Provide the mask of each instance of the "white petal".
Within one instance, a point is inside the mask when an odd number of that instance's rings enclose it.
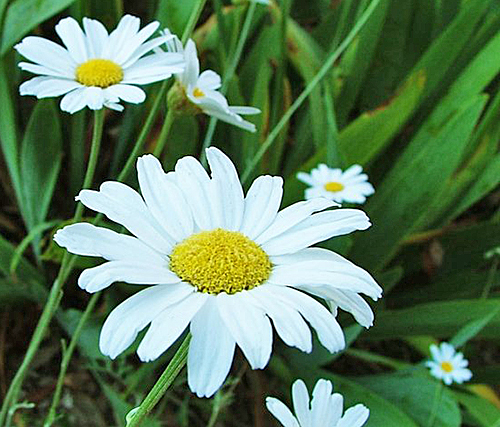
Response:
[[[87,104],[87,100],[85,95],[86,87],[80,87],[68,93],[61,99],[60,106],[61,110],[68,112],[72,114],[84,108]]]
[[[356,164],[355,164],[351,166],[343,172],[343,178],[348,178],[353,177],[360,174],[363,170],[361,166]]]
[[[127,53],[133,53],[128,47],[131,40],[133,40],[140,28],[140,18],[130,15],[125,15],[120,20],[115,30],[112,31],[108,38],[108,41],[102,52],[102,56],[115,62],[121,64]]]
[[[196,46],[193,40],[189,39],[186,44],[184,52],[184,57],[186,65],[181,77],[181,80],[185,87],[191,86],[195,86],[197,82],[199,74],[199,59],[198,61]]]
[[[101,331],[99,345],[101,352],[113,359],[130,346],[135,339],[138,333],[145,327],[162,311],[169,306],[185,298],[195,290],[192,286],[183,283],[179,283],[174,285],[170,284],[153,286],[139,292],[124,301],[113,310],[106,320]]]
[[[263,176],[259,176],[252,184],[246,196],[245,201],[244,215],[240,231],[253,240],[264,231],[275,219],[280,206],[283,192],[283,181],[281,177]]]
[[[300,427],[297,420],[293,415],[287,406],[277,399],[272,397],[266,397],[266,404],[267,408],[278,421],[285,427]]]
[[[229,106],[229,110],[233,113],[238,114],[249,115],[253,115],[261,113],[261,110],[257,108],[253,107],[243,106]]]
[[[355,209],[338,209],[335,210],[317,213],[304,220],[285,232],[271,239],[267,239],[262,245],[263,249],[270,255],[279,255],[296,252],[309,246],[328,239],[334,236],[338,236],[350,233],[356,230],[364,230],[370,227],[371,223],[366,215],[363,211]],[[259,236],[257,243],[262,241],[263,237]]]
[[[194,292],[183,300],[164,309],[158,316],[154,318],[147,332],[138,348],[137,353],[142,361],[146,362],[154,360],[158,357],[172,345],[183,332],[206,301],[209,295],[205,293]]]
[[[29,60],[48,68],[56,71],[64,75],[70,75],[74,76],[75,68],[77,64],[71,57],[68,51],[61,46],[51,41],[40,37],[30,36],[25,38],[19,43],[13,47],[23,56]]]
[[[296,176],[298,180],[303,182],[308,185],[313,186],[317,185],[317,182],[313,179],[311,175],[304,172],[298,172]]]
[[[369,409],[362,404],[358,404],[348,409],[337,425],[337,427],[360,427],[364,425],[367,420],[369,416]]]
[[[145,100],[146,96],[145,92],[140,88],[135,86],[124,84],[117,84],[104,89],[105,94],[113,96],[123,100],[123,101],[136,104],[141,103]]]
[[[188,358],[188,382],[190,389],[200,397],[210,397],[221,387],[229,372],[233,359],[235,347],[235,342],[225,325],[219,314],[214,297],[210,296],[206,303],[198,312],[191,322],[190,328],[192,336],[189,349]]]
[[[63,42],[73,60],[78,64],[86,62],[89,58],[86,45],[86,38],[82,30],[76,20],[71,17],[66,17],[68,18],[61,19],[55,27],[57,33]]]
[[[80,84],[74,81],[43,76],[45,77],[35,77],[21,84],[20,89],[20,95],[35,95],[39,99],[43,98],[60,96],[81,86]]]
[[[83,92],[83,96],[85,100],[86,105],[93,110],[99,110],[103,108],[105,100],[104,94],[104,90],[99,87],[86,87]]]
[[[314,199],[309,201],[304,201],[296,203],[278,212],[274,221],[263,233],[256,238],[256,243],[262,244],[283,233],[312,215],[312,213],[326,209],[326,208],[335,206],[334,203],[326,199]]]
[[[196,86],[203,90],[203,89],[210,90],[218,90],[221,86],[221,77],[215,72],[211,70],[207,70],[202,72],[197,81]]]
[[[119,64],[124,66],[135,53],[148,38],[157,30],[160,25],[158,21],[154,21],[147,25],[136,34],[127,37],[127,42],[125,46],[117,53],[113,53],[114,60]]]
[[[321,379],[317,381],[312,394],[313,396],[311,403],[311,425],[316,426],[316,425],[335,426],[339,418],[335,419],[335,417],[338,413],[338,405],[340,402],[340,416],[342,412],[343,401],[342,397],[339,403],[338,397],[332,401],[333,386],[331,382],[325,379]]]
[[[127,60],[127,61],[122,64],[122,69],[126,69],[130,67],[143,56],[150,51],[153,50],[165,42],[169,38],[165,37],[157,37],[143,44],[138,48],[134,52]]]
[[[87,190],[82,190],[75,199],[80,201],[87,207],[95,211],[101,212],[111,220],[124,226],[133,234],[145,243],[163,254],[168,254],[175,242],[167,240],[170,238],[161,229],[148,210],[142,198],[136,191],[124,184],[117,182],[108,181],[102,184],[99,191]]]
[[[214,191],[218,196],[218,200],[212,201],[215,213],[220,219],[218,222],[226,230],[236,231],[240,229],[244,211],[243,190],[235,167],[231,160],[220,150],[214,147],[211,147],[206,150],[207,159],[210,166]]]
[[[155,265],[162,265],[167,263],[167,259],[136,238],[131,236],[121,234],[105,228],[97,227],[88,223],[78,223],[67,226],[60,230],[54,235],[54,239],[58,245],[64,247],[70,252],[78,255],[103,257],[108,260],[128,260]]]
[[[315,427],[311,422],[311,414],[309,402],[309,396],[307,388],[304,382],[300,379],[294,382],[292,386],[292,396],[294,411],[301,426],[310,427]]]
[[[24,62],[21,62],[17,64],[22,70],[37,74],[44,76],[49,76],[57,78],[59,80],[66,80],[75,82],[75,74],[73,70],[70,72],[61,69],[55,70],[51,68],[41,65]]]
[[[256,128],[254,124],[248,121],[244,120],[239,116],[229,111],[228,112],[224,112],[214,109],[203,106],[203,110],[206,114],[214,117],[222,121],[227,123],[238,127],[251,132],[255,132]]]
[[[271,256],[270,258],[273,265],[286,265],[293,264],[298,262],[307,261],[319,261],[321,260],[326,261],[341,262],[346,263],[349,265],[355,266],[355,264],[338,254],[330,250],[322,248],[314,247],[306,248],[292,254],[288,254],[275,256]]]
[[[87,50],[89,54],[89,58],[100,58],[102,54],[103,47],[107,44],[108,38],[108,33],[106,29],[102,23],[96,20],[83,17],[83,26],[86,36],[86,40]]]
[[[301,314],[311,325],[317,331],[319,342],[332,353],[342,350],[345,346],[345,339],[341,328],[333,315],[322,305],[311,297],[299,291],[285,287],[278,287],[270,285],[266,285],[273,294],[276,299],[288,305],[301,313]]]
[[[308,353],[312,351],[312,335],[309,327],[297,310],[290,307],[277,300],[271,295],[266,292],[266,286],[259,286],[250,291],[251,295],[255,298],[256,302],[265,312],[271,319],[276,330],[281,339],[289,346],[296,347],[301,350]]]
[[[364,270],[359,267],[340,262],[320,261],[304,261],[289,265],[275,266],[269,279],[269,283],[288,286],[313,285],[322,285],[349,291],[363,293],[375,300],[381,296],[382,290],[369,274]]]
[[[167,266],[155,265],[148,263],[133,262],[129,259],[124,261],[110,261],[96,267],[85,269],[79,277],[78,284],[81,288],[91,293],[99,291],[118,281],[134,284],[142,284],[146,285],[157,284],[173,284],[182,281],[176,275],[169,270]]]
[[[272,349],[272,328],[269,320],[263,310],[254,305],[248,291],[242,291],[232,295],[222,293],[217,295],[216,300],[220,315],[235,341],[242,350],[245,356],[253,369],[262,369],[268,364]]]
[[[158,222],[174,240],[178,242],[183,240],[193,232],[194,226],[192,216],[186,201],[182,193],[172,180],[167,179],[160,162],[153,155],[146,155],[139,158],[137,162],[138,178],[143,196],[149,209]]]
[[[206,171],[196,159],[190,156],[186,156],[177,161],[175,168],[175,177],[177,185],[185,196],[187,202],[191,209],[191,212],[196,223],[201,230],[210,230],[222,225],[212,217],[211,209],[214,191],[209,177]]]
[[[163,53],[155,53],[139,59],[124,70],[124,75],[122,83],[127,84],[147,84],[163,80],[170,77],[173,73],[177,73],[183,70],[184,65],[183,58],[181,54],[161,52]]]

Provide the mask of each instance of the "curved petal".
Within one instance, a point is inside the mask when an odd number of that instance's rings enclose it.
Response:
[[[122,17],[117,26],[109,35],[107,43],[102,52],[102,57],[112,60],[118,64],[122,63],[121,59],[126,56],[129,51],[128,45],[136,35],[140,27],[140,18],[130,15],[126,15]]]
[[[200,397],[210,397],[221,387],[229,372],[233,359],[235,347],[235,342],[228,330],[219,314],[214,297],[210,295],[204,306],[200,309],[191,322],[190,328],[192,336],[189,349],[188,358],[188,382],[190,389]]]
[[[85,17],[83,19],[83,27],[85,32],[86,38],[86,44],[88,53],[90,58],[97,58],[101,57],[103,48],[107,44],[108,38],[108,33],[106,29],[102,23],[97,20],[92,19]]]
[[[84,93],[87,88],[82,86],[72,91],[67,93],[61,100],[60,105],[61,110],[72,114],[82,109],[87,105],[87,101]]]
[[[103,108],[105,102],[104,91],[101,87],[85,87],[83,94],[84,99],[86,104],[90,109],[95,110],[99,110]]]
[[[295,309],[307,320],[316,331],[319,339],[323,346],[333,353],[342,350],[345,346],[345,339],[341,328],[333,315],[322,305],[311,297],[301,292],[291,288],[269,285],[268,292],[272,292],[274,298]]]
[[[140,359],[145,362],[155,360],[173,344],[188,326],[192,319],[205,303],[209,295],[205,293],[194,292],[181,301],[164,309],[158,316],[154,318],[147,332],[138,348],[137,353]]]
[[[197,81],[196,86],[203,90],[203,89],[208,90],[218,90],[221,86],[221,77],[215,72],[211,70],[204,70],[200,75]]]
[[[74,76],[75,70],[77,63],[73,60],[68,51],[58,44],[44,38],[35,36],[29,36],[24,38],[21,42],[13,47],[24,57],[31,61],[53,70],[69,75]]]
[[[160,25],[159,21],[153,21],[147,25],[138,32],[136,34],[132,34],[127,37],[127,42],[120,51],[113,54],[115,60],[118,64],[123,65],[129,61],[129,60],[147,39],[153,35]]]
[[[337,427],[360,427],[364,425],[367,420],[369,416],[369,409],[362,404],[358,404],[348,409],[337,425]]]
[[[270,321],[262,309],[255,306],[248,291],[242,291],[232,295],[221,293],[217,295],[216,300],[220,315],[229,331],[251,365],[252,369],[262,369],[267,365],[272,351],[272,329]]]
[[[134,284],[141,284],[145,285],[158,284],[170,284],[179,283],[181,280],[165,266],[158,266],[147,263],[133,262],[129,260],[123,261],[110,261],[95,267],[86,269],[79,275],[78,284],[80,287],[88,292],[93,293],[101,290],[118,281]]]
[[[59,80],[63,80],[70,81],[77,83],[75,80],[75,74],[73,69],[70,72],[60,69],[55,70],[51,68],[41,65],[25,62],[21,62],[17,64],[21,70],[36,74],[43,76],[55,77]],[[81,86],[79,82],[77,86]]]
[[[113,359],[130,346],[135,339],[138,333],[166,308],[185,298],[194,291],[193,287],[183,283],[152,286],[137,293],[123,302],[114,309],[106,320],[101,331],[99,345],[101,352]]]
[[[340,416],[335,420],[334,418],[338,412],[338,407],[340,402],[340,415],[342,414],[343,401],[342,397],[340,401],[332,401],[333,386],[330,380],[321,379],[317,381],[312,394],[313,397],[311,403],[311,425],[315,426],[318,425],[335,426]],[[341,396],[337,394],[337,396]]]
[[[71,17],[66,17],[68,18],[61,19],[55,27],[55,30],[66,47],[73,60],[78,64],[86,62],[89,58],[87,48],[85,35],[76,20]]]
[[[34,95],[39,99],[49,97],[54,97],[62,95],[75,89],[82,86],[75,81],[51,77],[44,76],[42,77],[35,77],[21,84],[19,89],[21,95]]]
[[[181,81],[185,87],[195,86],[197,82],[199,74],[199,61],[197,55],[196,45],[192,39],[189,39],[186,44],[184,52],[184,57],[186,65],[181,77],[180,76]]]
[[[167,259],[135,237],[121,234],[105,228],[97,227],[88,223],[77,223],[65,227],[56,232],[54,239],[58,245],[64,247],[70,252],[78,255],[102,257],[108,260],[128,260],[162,266],[167,264]]]
[[[140,188],[148,208],[157,221],[174,240],[178,242],[183,240],[193,233],[194,225],[192,216],[188,205],[182,193],[175,183],[168,179],[159,161],[153,155],[146,155],[139,158],[137,162],[138,177]]]
[[[146,84],[151,83],[169,78],[174,73],[181,72],[184,68],[183,56],[181,54],[160,52],[152,54],[139,59],[124,70],[124,76],[121,83],[126,84]]]
[[[266,407],[272,414],[282,425],[284,427],[300,427],[300,426],[297,420],[293,415],[287,406],[277,399],[272,397],[266,397]]]
[[[312,335],[309,327],[297,310],[290,307],[277,300],[271,295],[266,292],[266,286],[260,286],[249,291],[256,301],[256,304],[260,306],[271,319],[276,330],[281,339],[289,346],[296,347],[301,350],[308,353],[312,351]]]
[[[261,234],[255,239],[256,243],[263,244],[277,236],[278,236],[311,216],[315,212],[323,210],[330,207],[336,206],[336,204],[329,200],[322,198],[306,201],[298,202],[280,211],[271,225]]]
[[[251,115],[260,114],[261,110],[257,108],[253,107],[245,106],[229,106],[229,111],[236,114],[241,115],[239,114],[246,115]]]
[[[224,229],[234,231],[239,230],[243,219],[244,201],[243,190],[235,167],[231,160],[220,150],[214,147],[211,147],[206,150],[207,159],[210,166],[214,190],[218,197],[218,200],[213,200],[212,205],[214,209],[214,214],[221,219],[217,221]]]
[[[140,88],[132,85],[124,84],[117,84],[104,89],[105,95],[110,95],[123,100],[123,101],[135,104],[141,103],[145,100],[146,96],[145,92]]]
[[[145,243],[163,254],[169,254],[174,242],[164,233],[159,225],[149,212],[142,198],[136,191],[124,184],[117,182],[109,181],[102,184],[99,191],[89,190],[82,190],[76,198],[76,200],[80,201],[87,207],[95,211],[103,213],[111,220],[124,226],[133,234]]]
[[[252,184],[246,196],[244,203],[244,215],[240,231],[251,239],[254,239],[264,231],[275,219],[280,206],[283,192],[283,179],[279,177],[266,176],[259,176]]]
[[[304,220],[280,235],[266,241],[262,245],[263,249],[270,255],[280,255],[288,253],[293,253],[319,242],[326,240],[332,237],[351,233],[356,230],[365,230],[371,226],[369,219],[363,211],[355,209],[338,209],[335,210],[317,213]],[[260,236],[258,240],[262,240]]]

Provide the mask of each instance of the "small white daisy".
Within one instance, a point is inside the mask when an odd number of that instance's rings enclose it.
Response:
[[[145,101],[145,92],[135,85],[141,85],[163,80],[184,69],[184,60],[181,54],[163,52],[144,56],[153,49],[167,41],[169,36],[162,36],[146,41],[159,27],[159,22],[152,22],[140,31],[140,19],[126,14],[120,21],[116,29],[110,35],[99,21],[83,17],[83,31],[75,19],[68,17],[62,20],[54,27],[66,48],[42,37],[30,36],[25,38],[14,48],[22,55],[34,63],[19,62],[20,69],[41,75],[23,83],[20,87],[20,95],[33,95],[39,98],[53,97],[64,95],[60,104],[61,110],[74,113],[86,107],[96,110],[106,107],[120,111],[124,109],[119,100],[136,104]]]
[[[345,202],[362,204],[366,201],[366,197],[374,193],[374,188],[368,181],[368,176],[362,173],[362,167],[359,165],[353,165],[343,172],[338,168],[333,169],[324,164],[319,164],[317,168],[312,169],[310,174],[303,172],[298,172],[296,178],[312,187],[305,190],[305,196],[306,200],[318,197],[324,197],[339,203]]]
[[[350,408],[343,415],[343,396],[338,393],[333,393],[333,386],[331,382],[322,378],[317,382],[313,391],[313,398],[310,404],[308,391],[304,382],[300,379],[295,381],[292,387],[292,397],[295,415],[295,417],[287,406],[277,399],[272,397],[266,397],[266,405],[268,409],[279,421],[284,427],[360,427],[364,425],[369,416],[369,409],[362,404],[358,404]]]
[[[259,109],[253,107],[239,106],[229,106],[226,98],[218,90],[221,86],[221,77],[215,72],[211,70],[205,70],[200,74],[200,66],[196,46],[193,40],[189,39],[184,50],[181,41],[166,29],[163,33],[168,36],[172,37],[166,44],[168,51],[183,53],[186,64],[185,71],[176,74],[177,80],[182,92],[182,96],[187,98],[195,107],[195,112],[199,111],[228,123],[252,132],[256,130],[255,125],[243,119],[239,114],[248,115],[261,113]]]
[[[192,336],[188,358],[188,381],[190,388],[200,396],[211,396],[223,383],[231,367],[236,344],[240,347],[253,369],[264,369],[271,356],[273,336],[271,319],[278,334],[286,344],[307,352],[312,352],[311,332],[306,321],[316,330],[320,342],[332,353],[345,347],[343,331],[335,318],[338,307],[351,313],[362,326],[369,327],[373,321],[373,312],[359,292],[376,300],[382,295],[382,289],[367,272],[334,252],[309,246],[332,237],[366,229],[371,225],[367,216],[358,209],[324,210],[336,204],[323,198],[299,202],[278,212],[282,197],[282,177],[262,176],[254,181],[245,197],[234,165],[224,153],[213,147],[207,149],[207,159],[211,169],[211,178],[196,159],[189,156],[177,161],[174,172],[165,173],[159,161],[152,155],[141,156],[137,161],[138,179],[142,196],[126,184],[112,181],[103,183],[99,191],[82,190],[76,198],[89,208],[128,228],[133,237],[86,223],[79,223],[59,229],[54,238],[59,245],[78,255],[103,257],[110,262],[82,271],[78,285],[89,292],[97,292],[118,281],[151,286],[138,292],[115,308],[104,323],[100,338],[100,350],[113,359],[130,346],[141,330],[151,324],[137,351],[141,361],[155,360],[172,345],[189,325]],[[331,304],[333,313],[308,294],[323,298]]]
[[[434,360],[426,361],[426,365],[430,370],[431,375],[438,379],[442,380],[446,385],[450,385],[455,382],[460,384],[471,379],[472,377],[472,373],[468,368],[467,370],[468,362],[461,352],[456,352],[455,348],[450,343],[442,342],[439,347],[433,344],[429,347]]]

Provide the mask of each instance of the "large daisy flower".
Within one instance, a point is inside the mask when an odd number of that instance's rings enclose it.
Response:
[[[358,404],[350,408],[343,414],[343,396],[338,393],[333,393],[333,386],[331,382],[321,378],[316,384],[313,391],[313,398],[310,405],[309,396],[306,386],[302,380],[296,380],[292,387],[292,395],[295,417],[287,406],[277,399],[272,397],[267,397],[266,401],[266,405],[268,409],[279,421],[284,427],[360,427],[364,425],[369,416],[369,409],[362,404]]]
[[[283,183],[281,177],[263,176],[256,178],[245,197],[233,162],[217,148],[208,148],[207,157],[211,170],[211,178],[196,159],[188,156],[177,161],[174,172],[165,173],[159,161],[152,155],[141,156],[137,161],[138,178],[142,196],[127,185],[112,181],[103,183],[99,191],[82,190],[77,197],[85,206],[124,226],[133,236],[122,234],[86,223],[70,225],[57,232],[54,238],[59,245],[78,255],[103,257],[109,262],[82,271],[78,285],[89,292],[99,291],[118,281],[150,286],[138,292],[115,308],[104,323],[100,338],[100,350],[113,359],[130,346],[141,330],[150,325],[137,351],[141,361],[155,360],[172,345],[188,326],[192,335],[188,357],[188,382],[191,389],[200,396],[211,396],[223,383],[230,369],[236,345],[240,347],[253,369],[263,369],[270,359],[273,336],[271,320],[277,333],[285,343],[306,352],[312,351],[311,332],[306,321],[316,330],[320,342],[332,353],[345,347],[344,335],[335,317],[337,306],[350,312],[361,325],[368,327],[373,323],[373,312],[359,293],[365,294],[375,300],[381,296],[382,289],[366,271],[331,251],[309,246],[332,237],[366,229],[371,225],[363,211],[352,209],[325,210],[336,205],[324,198],[300,202],[279,211]],[[324,299],[334,307],[332,313],[308,293]]]
[[[472,377],[472,372],[467,368],[468,362],[461,352],[456,352],[455,348],[450,343],[442,342],[439,347],[433,344],[430,347],[430,349],[433,360],[426,362],[426,365],[430,370],[431,375],[438,379],[442,380],[446,385],[450,385],[455,382],[460,384],[471,379]]]
[[[20,69],[41,75],[23,83],[20,87],[20,95],[33,95],[41,98],[65,95],[60,102],[61,109],[73,114],[85,107],[96,110],[106,107],[120,111],[124,109],[118,102],[142,103],[146,97],[144,91],[135,85],[146,84],[166,79],[174,73],[182,71],[184,67],[184,59],[180,54],[162,52],[143,56],[169,39],[166,35],[146,41],[159,27],[159,22],[152,22],[140,31],[140,19],[126,14],[120,21],[116,29],[109,34],[105,28],[99,21],[83,17],[83,32],[75,19],[69,17],[63,19],[54,27],[66,48],[44,38],[31,36],[25,38],[14,48],[22,55],[34,63],[19,62]]]
[[[311,187],[305,190],[305,197],[307,200],[318,197],[324,197],[339,203],[345,202],[361,204],[366,201],[366,196],[372,195],[375,191],[372,185],[368,181],[368,176],[362,172],[362,167],[359,165],[353,165],[343,172],[338,168],[330,168],[324,164],[319,164],[317,168],[312,169],[310,174],[303,172],[297,173],[297,178]]]
[[[163,33],[168,36],[172,37],[165,43],[169,52],[177,52],[183,54],[186,63],[186,67],[184,71],[176,74],[178,84],[173,90],[180,90],[181,103],[184,102],[182,98],[186,98],[190,104],[191,110],[193,113],[201,112],[214,117],[220,120],[252,132],[256,130],[255,125],[243,119],[239,114],[248,115],[261,113],[259,109],[253,107],[239,106],[229,106],[227,99],[218,90],[221,86],[221,77],[215,72],[211,70],[205,70],[200,75],[200,66],[196,46],[193,40],[189,39],[184,50],[181,41],[166,29]]]

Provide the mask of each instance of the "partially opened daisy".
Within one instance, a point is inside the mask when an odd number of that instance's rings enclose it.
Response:
[[[208,148],[207,154],[211,177],[196,159],[188,156],[177,161],[174,172],[165,173],[157,159],[151,155],[142,156],[137,162],[138,178],[142,196],[127,185],[112,181],[103,183],[98,191],[82,190],[76,198],[89,208],[99,212],[130,230],[132,237],[86,223],[70,225],[57,232],[54,240],[74,254],[105,257],[109,262],[83,271],[78,279],[79,286],[89,292],[97,292],[118,281],[149,286],[130,297],[113,310],[105,322],[100,337],[100,350],[113,359],[130,346],[141,330],[150,325],[137,350],[140,360],[149,361],[157,358],[172,345],[188,326],[192,335],[188,358],[188,382],[191,389],[200,396],[211,396],[223,383],[230,369],[236,345],[240,347],[253,369],[263,369],[270,359],[273,338],[272,321],[277,333],[285,343],[306,352],[312,351],[311,331],[306,321],[316,330],[320,342],[332,353],[345,347],[343,331],[335,318],[337,306],[350,312],[361,325],[368,327],[373,323],[373,311],[359,294],[365,294],[375,300],[381,296],[382,289],[367,272],[334,252],[309,246],[332,237],[366,229],[371,225],[363,211],[352,209],[326,210],[336,205],[324,198],[300,202],[279,211],[283,183],[281,177],[263,176],[256,178],[245,197],[233,162],[217,148]],[[334,307],[333,313],[309,294],[328,300]]]
[[[313,168],[310,174],[303,172],[297,173],[297,178],[311,187],[305,190],[305,197],[307,200],[318,197],[324,197],[339,203],[345,202],[362,204],[366,201],[366,196],[372,195],[375,191],[372,185],[368,181],[368,176],[362,173],[362,167],[358,165],[353,165],[343,172],[338,168],[333,169],[324,164],[319,164],[317,168]]]
[[[426,365],[430,370],[431,375],[438,379],[442,380],[446,385],[450,385],[455,382],[460,384],[471,379],[472,377],[472,372],[467,368],[468,362],[460,351],[458,353],[450,343],[442,342],[439,347],[433,344],[430,347],[430,349],[433,360],[426,362]]]
[[[41,75],[25,82],[20,87],[20,95],[33,95],[39,98],[53,97],[64,95],[60,104],[61,109],[73,114],[85,107],[96,110],[106,107],[120,111],[124,108],[119,104],[120,100],[132,103],[142,103],[145,98],[144,90],[134,85],[141,85],[163,80],[184,69],[183,56],[177,53],[160,52],[144,56],[149,52],[169,39],[166,35],[147,41],[159,27],[159,22],[152,22],[140,31],[140,19],[126,14],[120,21],[116,29],[109,34],[105,28],[99,21],[83,17],[83,32],[75,19],[68,17],[63,19],[54,27],[65,47],[43,38],[34,36],[25,37],[15,48],[22,55],[34,63],[23,62],[19,63],[21,69]]]
[[[188,40],[184,49],[180,40],[174,35],[166,44],[169,51],[182,53],[186,62],[186,67],[184,71],[176,74],[177,80],[177,85],[172,89],[169,97],[170,103],[170,107],[178,110],[187,111],[194,113],[204,113],[220,120],[252,132],[256,130],[255,125],[243,119],[239,114],[248,115],[261,113],[259,109],[253,107],[239,106],[229,106],[226,98],[218,90],[221,86],[221,78],[217,73],[211,70],[205,70],[200,75],[200,66],[196,46],[193,40]],[[168,36],[173,36],[168,30],[164,30],[164,34]],[[191,104],[185,106],[186,101]]]
[[[300,379],[295,381],[292,387],[292,395],[295,417],[288,407],[279,400],[272,397],[266,397],[266,405],[268,409],[279,421],[285,427],[360,427],[364,425],[369,416],[369,409],[362,404],[358,404],[350,408],[343,415],[343,396],[338,393],[333,393],[333,386],[330,381],[323,379],[318,380],[313,391],[313,398],[310,404],[308,391],[304,382]]]

